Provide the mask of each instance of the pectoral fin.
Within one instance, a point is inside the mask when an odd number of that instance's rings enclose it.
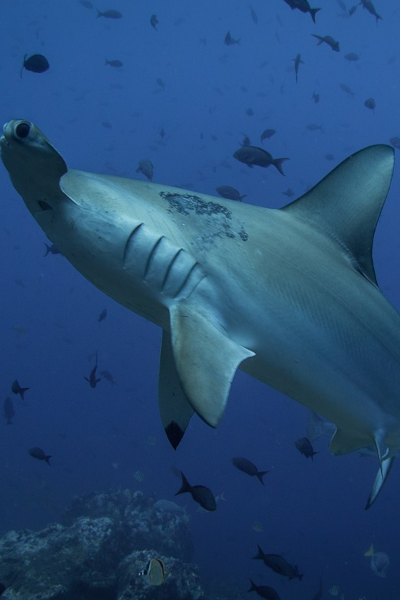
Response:
[[[195,412],[209,425],[216,427],[222,416],[227,400],[231,384],[236,370],[242,361],[255,354],[251,351],[231,340],[217,324],[212,319],[212,315],[203,314],[194,307],[184,303],[171,308],[170,315],[172,345],[176,368],[183,391]]]
[[[191,418],[194,413],[194,410],[188,400],[182,388],[175,365],[171,342],[171,337],[169,332],[164,331],[163,333],[160,363],[158,391],[160,416],[167,436],[174,449],[178,446],[183,436]]]

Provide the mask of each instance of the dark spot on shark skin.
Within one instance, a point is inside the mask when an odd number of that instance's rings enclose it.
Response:
[[[215,202],[209,201],[207,202],[197,196],[188,194],[178,194],[167,192],[160,192],[160,196],[164,199],[168,201],[171,211],[175,210],[181,214],[188,215],[192,212],[197,215],[203,215],[213,217],[219,217],[221,228],[213,237],[223,235],[230,238],[235,238],[237,234],[242,241],[247,241],[248,235],[242,226],[239,230],[235,231],[233,227],[231,211],[225,207]]]

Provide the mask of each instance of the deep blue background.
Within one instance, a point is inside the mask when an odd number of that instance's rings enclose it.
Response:
[[[307,410],[239,372],[235,379],[224,420],[215,432],[195,417],[177,453],[169,447],[158,416],[157,388],[160,330],[122,308],[89,284],[60,256],[43,257],[46,240],[1,167],[1,266],[0,323],[2,344],[0,378],[2,399],[9,393],[13,379],[30,388],[24,401],[12,396],[16,412],[13,426],[0,425],[0,533],[12,528],[37,528],[57,519],[74,495],[121,485],[171,499],[181,484],[169,467],[178,466],[193,484],[201,483],[227,498],[213,514],[198,511],[190,497],[181,496],[178,502],[186,502],[202,577],[233,583],[246,593],[249,575],[259,584],[273,585],[284,600],[312,598],[321,576],[326,590],[336,583],[345,597],[390,600],[400,593],[399,514],[400,472],[396,464],[381,496],[368,513],[363,508],[378,467],[377,460],[357,456],[331,457],[327,438],[316,441],[314,461],[304,459],[293,445],[306,432]],[[121,20],[96,19],[96,12],[72,0],[14,1],[1,10],[1,119],[22,118],[34,121],[63,155],[69,167],[134,177],[139,160],[149,158],[154,165],[154,181],[210,193],[219,185],[231,185],[248,194],[247,201],[269,207],[281,207],[288,200],[282,193],[290,186],[298,197],[349,154],[371,143],[388,143],[389,138],[400,135],[398,38],[400,9],[396,0],[375,1],[383,18],[380,22],[360,6],[350,19],[335,0],[315,2],[322,8],[313,24],[310,15],[291,10],[283,0],[252,0],[259,23],[253,23],[248,1],[118,0],[98,6],[122,11]],[[398,167],[374,241],[375,267],[382,290],[398,309],[400,305],[399,270],[400,189]],[[274,169],[250,169],[231,158],[246,133],[256,146],[265,128],[274,128],[278,133],[263,145],[276,157],[287,156],[284,178]],[[305,573],[303,581],[285,582],[252,558],[259,543],[265,552],[281,553]],[[386,580],[375,576],[364,553],[371,543],[389,554],[392,565]],[[261,470],[269,469],[264,486],[233,468],[229,460],[238,454],[253,460]],[[19,73],[24,53],[44,53],[52,66],[45,74]],[[118,385],[103,380],[93,391],[84,380],[92,368],[96,349],[99,354],[99,368],[111,371]],[[27,448],[38,445],[53,456],[51,468],[27,455]],[[311,34],[331,35],[340,42],[340,53],[318,44]],[[296,85],[293,60],[300,51],[303,60]],[[227,47],[223,42],[228,29],[241,44]],[[122,69],[105,66],[105,58],[123,60]],[[343,58],[347,52],[358,52],[361,60],[352,64]],[[377,101],[374,113],[363,105],[369,96]],[[159,17],[158,32],[149,25],[153,12]],[[353,99],[339,88],[345,82],[355,93]],[[100,325],[96,318],[105,307],[109,313]],[[309,123],[323,125],[323,131],[308,131]],[[263,522],[262,533],[252,530],[254,521]],[[133,477],[139,469],[145,477],[141,483]],[[321,94],[318,105],[311,98],[313,92]],[[166,84],[163,91],[156,81],[159,77]]]

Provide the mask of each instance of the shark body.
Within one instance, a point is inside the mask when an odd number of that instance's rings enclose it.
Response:
[[[375,447],[381,465],[366,507],[370,506],[380,491],[400,446],[400,317],[378,288],[372,260],[373,235],[388,191],[394,166],[393,150],[387,146],[371,146],[351,156],[302,197],[280,210],[268,209],[158,184],[67,169],[66,163],[38,128],[27,121],[12,121],[5,125],[1,143],[2,158],[14,185],[37,222],[60,251],[90,282],[126,307],[163,328],[159,384],[159,400],[162,422],[172,446],[177,447],[194,412],[212,427],[217,426],[225,407],[237,367],[327,418],[337,427],[331,441],[332,454],[341,454],[367,447]]]

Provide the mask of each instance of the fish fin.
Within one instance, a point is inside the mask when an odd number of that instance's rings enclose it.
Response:
[[[263,551],[259,545],[257,545],[257,555],[251,558],[256,559],[264,560],[264,557],[265,555]]]
[[[369,557],[373,555],[374,553],[374,547],[372,542],[370,547],[364,554],[365,557]]]
[[[310,8],[309,12],[310,12],[313,22],[316,23],[315,17],[317,12],[321,10],[320,8]]]
[[[193,409],[205,422],[213,427],[217,426],[222,416],[227,400],[233,377],[240,363],[247,358],[254,356],[253,352],[231,340],[213,320],[211,315],[202,314],[198,309],[187,303],[182,302],[172,307],[170,311],[171,333],[172,345],[176,368],[182,388]]]
[[[394,167],[394,148],[384,145],[375,145],[364,149],[354,154],[344,161],[307,193],[281,210],[293,213],[297,218],[307,222],[326,235],[340,250],[343,256],[352,263],[354,269],[360,272],[376,286],[377,284],[372,257],[373,238],[379,217],[389,189]]]
[[[388,476],[393,463],[395,456],[390,457],[382,460],[380,464],[380,467],[375,478],[365,509],[369,509],[381,491],[386,480]],[[371,545],[372,551],[370,554],[365,553],[365,556],[370,556],[373,552],[373,545]]]
[[[194,410],[188,400],[182,388],[176,368],[172,349],[170,332],[163,331],[158,388],[159,407],[161,419],[164,429],[169,440],[175,450],[178,446],[188,426],[190,420],[194,413]]]
[[[182,480],[181,486],[179,490],[175,493],[175,496],[183,493],[187,493],[187,492],[191,493],[192,489],[192,488],[186,477],[182,471],[180,471],[181,476]]]
[[[323,43],[324,39],[324,38],[320,36],[315,34],[310,34],[317,39],[318,39],[318,41],[317,45],[321,45]]]
[[[261,472],[257,472],[256,477],[257,475],[257,479],[258,478],[262,485],[264,485],[263,477],[270,471],[263,471]]]
[[[282,168],[282,163],[290,159],[288,158],[275,158],[277,159],[273,159],[272,163],[280,173],[284,176],[286,176],[285,175]]]

